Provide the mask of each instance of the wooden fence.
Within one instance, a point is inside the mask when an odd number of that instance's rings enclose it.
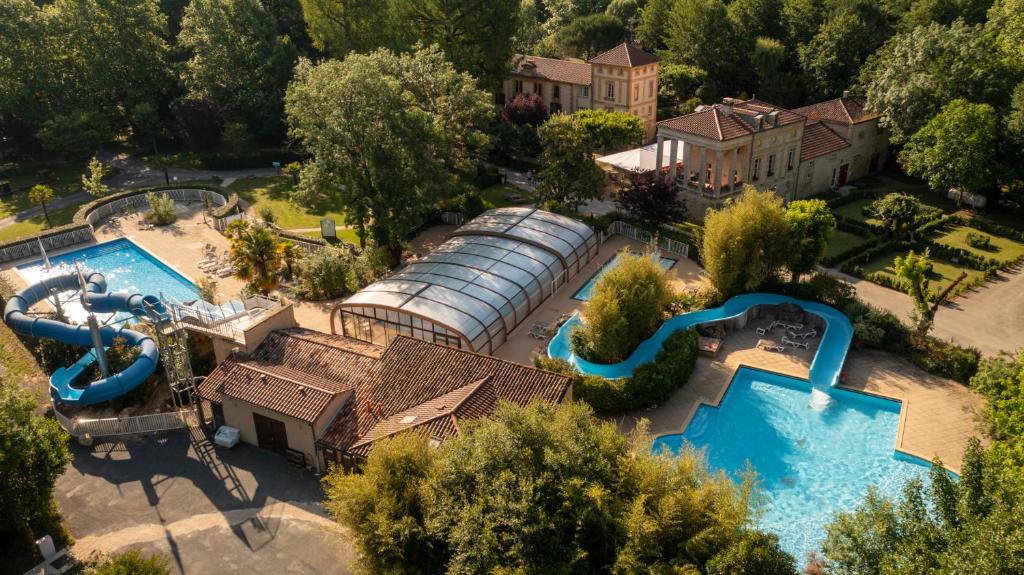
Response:
[[[53,410],[60,425],[74,437],[81,437],[87,434],[94,438],[146,434],[174,430],[198,425],[196,409],[186,409],[178,411],[135,416],[95,419],[74,418],[70,419],[55,409]]]

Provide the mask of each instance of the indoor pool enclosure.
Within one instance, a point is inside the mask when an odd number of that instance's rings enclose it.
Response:
[[[581,373],[611,378],[629,377],[637,366],[653,360],[665,339],[675,331],[722,322],[732,330],[753,328],[763,314],[780,305],[798,306],[822,334],[805,380],[742,365],[734,374],[718,406],[700,403],[682,432],[656,437],[652,450],[676,454],[687,445],[703,451],[711,468],[723,471],[738,480],[749,465],[755,471],[765,499],[757,525],[778,535],[783,548],[798,559],[818,548],[824,536],[824,526],[836,512],[852,510],[872,485],[883,495],[896,496],[907,479],[926,477],[928,469],[923,461],[894,449],[901,409],[899,402],[838,387],[854,329],[845,315],[830,306],[776,294],[754,293],[735,296],[719,307],[680,314],[667,320],[652,337],[640,344],[630,357],[616,364],[596,364],[574,355],[569,346],[569,333],[582,322],[577,314],[568,320],[548,344],[548,355],[570,361]]]

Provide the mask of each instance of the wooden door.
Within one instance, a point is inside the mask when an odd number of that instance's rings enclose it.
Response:
[[[285,424],[282,422],[253,412],[253,418],[256,431],[258,445],[263,448],[280,453],[284,452],[288,446]]]
[[[849,168],[848,164],[844,164],[840,166],[838,180],[838,186],[842,186],[846,184],[848,175],[848,168]]]

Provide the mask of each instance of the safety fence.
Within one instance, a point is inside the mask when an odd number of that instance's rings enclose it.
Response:
[[[143,190],[133,194],[127,194],[115,200],[101,204],[90,210],[84,216],[86,221],[90,226],[94,226],[113,215],[122,214],[128,211],[136,211],[140,208],[148,207],[149,203],[146,196],[151,191]],[[175,201],[187,203],[194,202],[203,202],[210,206],[223,206],[227,201],[224,195],[210,190],[187,188],[158,190],[151,193],[165,194]]]
[[[654,244],[654,236],[651,232],[641,229],[622,221],[616,220],[610,224],[605,235],[601,238],[602,242],[609,236],[616,234],[650,245]],[[661,251],[679,255],[685,257],[689,257],[689,245],[683,242],[665,237],[659,237],[657,243],[657,248]]]
[[[83,224],[76,226],[70,226],[66,229],[54,233],[42,234],[37,237],[25,238],[16,242],[0,245],[0,262],[7,262],[43,254],[41,248],[47,250],[55,250],[94,240],[92,229],[87,225]]]
[[[199,425],[195,408],[176,411],[142,415],[95,419],[79,418],[69,418],[61,414],[55,407],[54,412],[59,424],[73,436],[78,437],[88,435],[94,438],[155,433],[185,428]]]

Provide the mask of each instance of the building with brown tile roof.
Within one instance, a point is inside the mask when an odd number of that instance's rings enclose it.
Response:
[[[538,94],[552,114],[560,112],[571,113],[581,109],[608,109],[638,116],[643,120],[648,141],[654,136],[657,103],[659,58],[632,43],[623,43],[599,55],[587,62],[546,58],[518,54],[514,56],[509,76],[495,95],[495,104],[503,106],[519,94]]]
[[[707,207],[716,207],[724,200],[740,192],[746,184],[775,191],[787,201],[808,196],[836,187],[882,168],[887,151],[888,136],[878,125],[878,115],[868,111],[865,99],[845,94],[841,98],[791,110],[757,99],[724,98],[721,103],[700,107],[692,113],[659,122],[658,129],[655,170],[676,181],[680,189],[688,193],[692,213],[703,214]]]
[[[426,434],[434,442],[441,442],[459,433],[461,422],[490,415],[501,400],[523,405],[535,400],[561,402],[571,398],[570,378],[492,357],[400,336],[385,348],[348,338],[299,329],[272,332],[251,355],[235,354],[220,365],[200,384],[198,392],[217,426],[225,424],[239,429],[242,441],[303,457],[307,464],[323,471],[327,461],[353,466],[361,463],[376,441],[410,429]]]

